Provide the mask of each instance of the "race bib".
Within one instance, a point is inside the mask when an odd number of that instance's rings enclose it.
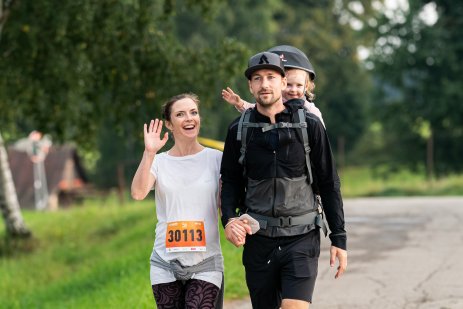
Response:
[[[187,252],[206,251],[206,238],[204,226],[204,221],[176,221],[167,223],[166,242],[166,252]]]

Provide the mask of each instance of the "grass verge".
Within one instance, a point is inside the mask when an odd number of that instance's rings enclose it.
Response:
[[[3,222],[0,223],[0,308],[153,308],[154,304],[149,281],[149,260],[154,238],[155,217],[153,201],[130,202],[124,206],[110,205],[100,206],[93,203],[56,212],[44,212],[22,211],[26,221],[35,236],[28,240],[9,240],[5,239]],[[244,281],[244,272],[241,262],[241,249],[234,248],[222,237],[222,247],[225,257],[226,299],[241,298],[248,294]]]
[[[343,197],[393,196],[440,196],[463,195],[463,175],[452,175],[430,181],[426,178],[424,174],[415,173],[405,170],[397,171],[393,173],[380,173],[368,168],[360,167],[351,167],[345,169],[340,173]]]

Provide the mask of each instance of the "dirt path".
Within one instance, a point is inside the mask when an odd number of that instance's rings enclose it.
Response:
[[[348,243],[349,255],[348,271],[342,279],[334,280],[334,269],[330,269],[328,253],[329,243],[328,238],[322,241],[322,252],[319,263],[319,273],[311,309],[337,309],[352,308],[361,309],[380,308],[429,309],[433,308],[450,309],[463,308],[463,284],[460,277],[463,273],[463,264],[461,260],[463,253],[463,197],[448,197],[444,198],[426,197],[411,198],[375,198],[349,199],[345,200],[346,225],[349,235]],[[225,303],[225,309],[251,309],[249,299]]]

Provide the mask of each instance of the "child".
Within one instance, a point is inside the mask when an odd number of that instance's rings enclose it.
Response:
[[[269,52],[278,54],[282,59],[284,64],[287,81],[287,87],[282,93],[284,102],[291,99],[306,99],[304,105],[307,110],[317,116],[325,127],[325,125],[320,111],[313,102],[315,96],[313,93],[315,86],[314,81],[315,77],[315,73],[309,60],[303,52],[293,46],[281,45],[269,49]],[[225,101],[235,106],[236,109],[241,112],[249,108],[254,107],[254,104],[245,101],[229,87],[226,89],[222,90],[222,96]]]

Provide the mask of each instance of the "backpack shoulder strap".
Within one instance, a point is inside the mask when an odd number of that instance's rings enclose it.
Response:
[[[310,154],[311,149],[310,149],[308,136],[306,119],[305,118],[305,110],[304,108],[300,108],[299,110],[298,108],[298,112],[296,115],[296,120],[300,125],[300,129],[303,139],[303,143],[306,159],[306,164],[308,172],[309,180],[309,184],[313,184],[313,179],[311,167]]]
[[[249,121],[251,113],[251,109],[247,109],[242,113],[238,124],[237,135],[237,140],[242,142],[241,143],[240,154],[239,163],[243,165],[246,151],[247,143],[247,133],[249,125]]]

